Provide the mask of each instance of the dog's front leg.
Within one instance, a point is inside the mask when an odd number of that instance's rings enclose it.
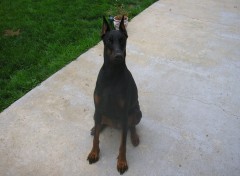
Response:
[[[88,156],[87,160],[89,161],[89,165],[90,164],[97,162],[99,159],[100,148],[99,147],[99,136],[101,129],[101,115],[96,112],[95,113],[94,117],[95,119],[95,124],[94,129],[95,127],[93,142],[93,146],[91,151],[89,155]]]
[[[119,174],[123,174],[126,171],[128,170],[128,166],[126,158],[126,144],[128,128],[127,119],[125,120],[123,120],[122,125],[122,129],[121,142],[119,150],[118,160],[117,165],[117,170],[121,173]]]

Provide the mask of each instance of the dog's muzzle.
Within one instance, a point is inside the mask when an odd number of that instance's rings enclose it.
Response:
[[[114,61],[113,59],[114,63],[119,64],[117,63],[122,63],[124,61],[124,57],[122,53],[116,53],[114,57]]]

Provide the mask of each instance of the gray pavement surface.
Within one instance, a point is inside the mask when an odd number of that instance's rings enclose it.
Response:
[[[125,175],[133,176],[137,175],[146,176],[240,176],[240,0],[163,0],[157,2],[133,19],[128,26],[127,64],[133,75],[138,86],[143,118],[137,129],[140,135],[140,145],[136,148],[132,146],[128,137],[127,146],[127,157],[129,168]],[[86,159],[92,145],[90,130],[93,124],[93,91],[98,72],[103,62],[103,46],[101,42],[35,88],[0,114],[0,176],[47,176],[90,176],[94,175],[103,176],[119,175],[116,169],[117,157],[120,141],[120,131],[108,128],[100,136],[101,155],[98,163],[89,165]]]

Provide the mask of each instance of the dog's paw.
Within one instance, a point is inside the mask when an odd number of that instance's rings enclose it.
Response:
[[[135,147],[139,145],[140,142],[139,137],[136,133],[134,134],[132,134],[131,137],[131,141],[133,145],[134,147],[135,145]]]
[[[89,155],[88,156],[87,160],[89,161],[89,165],[90,164],[97,162],[99,159],[99,152],[97,151],[91,151]]]
[[[139,137],[136,131],[136,129],[137,128],[133,127],[131,129],[131,141],[133,145],[134,147],[135,145],[135,147],[139,145],[140,142]]]
[[[126,162],[126,160],[122,160],[118,159],[117,168],[118,172],[122,175],[124,172],[128,170],[127,160]]]

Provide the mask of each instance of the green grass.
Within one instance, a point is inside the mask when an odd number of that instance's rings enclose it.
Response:
[[[54,73],[73,60],[100,41],[100,35],[102,20],[102,16],[106,15],[110,12],[116,11],[116,8],[113,8],[116,3],[123,4],[127,11],[130,19],[157,0],[124,0],[120,1],[116,0],[68,0],[16,0],[12,1],[6,0],[1,0],[0,3],[0,113],[11,104]],[[5,34],[5,30],[16,31],[20,29],[19,35],[10,36]]]

